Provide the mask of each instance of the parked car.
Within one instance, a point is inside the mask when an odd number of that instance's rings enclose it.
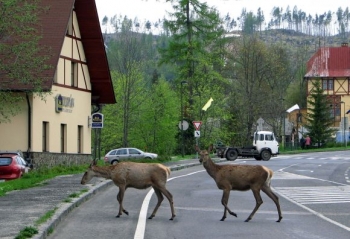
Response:
[[[104,160],[107,163],[113,164],[117,163],[121,161],[142,159],[155,159],[159,156],[158,155],[154,153],[145,152],[139,149],[135,148],[117,148],[119,149],[114,149],[110,151],[105,155]]]
[[[22,177],[22,175],[28,172],[31,168],[30,164],[26,161],[23,158],[18,152],[0,152],[0,180],[11,180],[16,179]]]

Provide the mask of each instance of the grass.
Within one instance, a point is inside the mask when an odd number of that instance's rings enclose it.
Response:
[[[21,178],[0,183],[0,197],[5,195],[8,192],[16,190],[20,190],[38,186],[45,184],[45,180],[51,179],[57,176],[73,174],[81,173],[85,171],[88,165],[81,165],[77,166],[56,166],[50,169],[46,168],[46,169],[33,170],[28,173],[23,175]]]
[[[41,217],[35,222],[35,226],[38,226],[46,222],[50,219],[51,219],[53,215],[54,215],[58,208],[56,207],[52,210],[50,210]]]
[[[32,238],[36,233],[37,235],[39,231],[37,227],[52,218],[53,214],[54,215],[58,208],[56,207],[52,210],[50,210],[41,217],[35,222],[35,226],[32,226],[26,227],[20,231],[18,235],[14,238],[17,239],[23,239]]]
[[[38,229],[34,227],[25,227],[24,229],[20,231],[20,233],[14,238],[17,239],[22,239],[31,238],[33,236],[38,233]]]

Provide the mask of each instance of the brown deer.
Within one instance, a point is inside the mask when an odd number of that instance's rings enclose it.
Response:
[[[216,165],[211,159],[209,154],[213,148],[211,144],[208,150],[200,150],[197,145],[195,149],[199,154],[199,161],[201,162],[208,173],[215,181],[219,189],[223,190],[222,200],[221,201],[224,208],[224,213],[221,221],[225,220],[227,211],[233,216],[237,217],[237,214],[231,211],[227,206],[231,190],[246,191],[250,189],[253,193],[256,201],[255,207],[250,215],[245,221],[246,222],[250,221],[263,202],[260,193],[260,189],[269,197],[273,200],[277,207],[279,217],[277,221],[279,223],[282,219],[282,215],[279,202],[279,198],[273,193],[270,187],[271,179],[274,172],[265,166],[257,165]]]
[[[155,208],[152,213],[148,218],[152,219],[155,215],[164,198],[163,195],[165,195],[169,201],[172,215],[170,220],[172,220],[176,217],[173,202],[173,196],[166,188],[167,179],[170,174],[170,169],[162,164],[151,163],[153,164],[130,162],[121,162],[115,165],[105,166],[97,166],[95,160],[94,160],[83,176],[81,182],[83,185],[90,181],[94,177],[101,177],[112,180],[115,185],[119,187],[119,191],[117,195],[117,199],[119,203],[119,214],[115,217],[120,217],[123,211],[126,215],[130,214],[123,207],[123,202],[124,194],[127,188],[146,189],[152,186],[157,197],[158,201]]]

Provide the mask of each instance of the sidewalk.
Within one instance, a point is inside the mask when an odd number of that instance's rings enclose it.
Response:
[[[38,227],[39,231],[33,238],[38,239],[43,239],[47,237],[47,233],[54,228],[75,208],[90,198],[98,192],[104,190],[113,184],[111,180],[107,180],[100,178],[95,178],[87,185],[81,185],[80,182],[83,174],[60,176],[53,179],[49,180],[41,186],[28,189],[11,192],[0,198],[0,239],[12,239],[19,234],[21,230],[27,227],[34,226],[35,222],[50,211],[57,208],[53,217],[49,220]],[[198,159],[190,159],[181,161],[165,163],[173,171],[195,166],[200,165]],[[77,193],[87,189],[89,190],[78,197],[70,197],[73,193]],[[227,161],[224,159],[212,159],[215,161]]]

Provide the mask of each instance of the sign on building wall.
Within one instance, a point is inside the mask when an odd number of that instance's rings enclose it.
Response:
[[[57,94],[55,98],[55,111],[58,113],[63,112],[72,113],[72,109],[74,108],[74,99],[71,95],[70,97],[62,96],[61,94]]]
[[[91,128],[103,128],[103,116],[104,118],[103,114],[99,113],[94,113],[93,115],[92,113],[91,120]]]

